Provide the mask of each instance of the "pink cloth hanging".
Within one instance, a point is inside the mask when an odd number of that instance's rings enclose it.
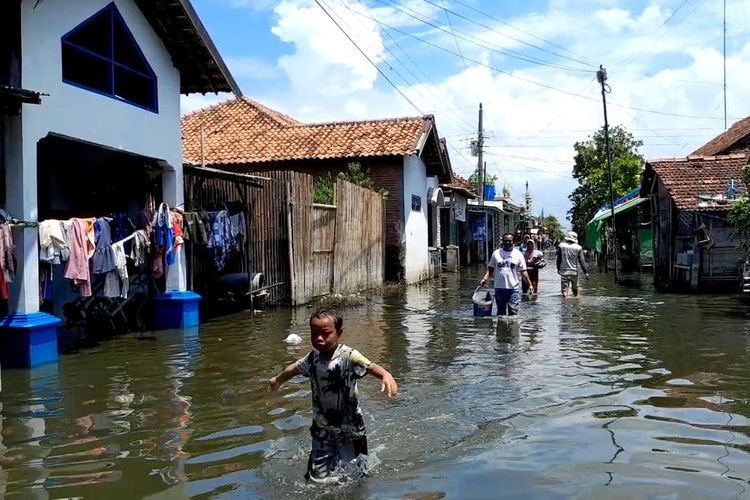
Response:
[[[74,218],[70,220],[70,230],[68,234],[70,249],[70,256],[65,266],[64,278],[72,280],[74,289],[82,296],[87,297],[92,295],[91,283],[89,265],[89,252],[93,249],[87,234],[86,223],[83,219]]]

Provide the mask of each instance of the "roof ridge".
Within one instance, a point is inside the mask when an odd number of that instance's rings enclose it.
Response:
[[[251,106],[264,115],[280,125],[284,127],[297,126],[303,124],[289,115],[286,114],[264,105],[257,101],[244,95],[241,99],[245,104]]]
[[[291,127],[305,127],[324,126],[347,125],[357,125],[373,123],[383,123],[390,122],[394,123],[416,120],[423,120],[434,119],[433,115],[429,115],[388,118],[371,119],[361,120],[343,120],[324,122],[298,123],[298,125],[294,125]]]
[[[663,158],[659,158],[647,160],[647,163],[680,162],[684,162],[686,163],[694,161],[715,161],[733,159],[739,159],[746,158],[750,159],[750,155],[743,153],[729,153],[731,154],[719,155],[695,155],[691,154],[685,157]]]
[[[184,119],[190,118],[196,115],[202,114],[209,111],[214,109],[228,104],[234,101],[240,100],[239,98],[233,97],[215,103],[208,106],[199,108],[189,112],[181,116],[181,120],[186,120]]]

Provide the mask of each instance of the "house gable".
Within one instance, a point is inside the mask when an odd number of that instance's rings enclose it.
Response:
[[[746,154],[750,153],[750,116],[736,122],[727,130],[714,138],[691,154],[690,156],[711,156],[724,155],[736,153]]]
[[[117,7],[114,3],[111,3],[62,36],[61,40],[62,60],[62,78],[65,83],[83,88],[154,112],[158,112],[158,96],[156,76]]]

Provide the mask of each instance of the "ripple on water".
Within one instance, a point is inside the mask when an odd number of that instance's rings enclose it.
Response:
[[[310,393],[308,381],[296,376],[281,392],[268,392],[265,381],[308,349],[292,348],[279,341],[292,333],[306,339],[310,310],[277,308],[253,315],[243,313],[203,324],[197,341],[178,332],[114,337],[93,348],[62,356],[57,366],[32,372],[3,372],[0,460],[0,497],[116,497],[126,490],[129,497],[306,498],[325,496],[348,498],[499,498],[633,498],[743,498],[750,474],[750,411],[746,391],[750,383],[747,317],[732,298],[657,295],[631,275],[615,288],[610,276],[593,275],[579,301],[563,301],[551,291],[559,279],[552,269],[543,268],[541,282],[550,284],[550,293],[522,304],[519,321],[473,317],[470,300],[480,269],[468,269],[459,274],[447,273],[420,287],[408,287],[345,310],[345,342],[393,372],[402,392],[394,402],[382,396],[378,381],[368,376],[359,383],[370,448],[382,462],[364,482],[335,491],[310,488],[303,479],[309,446]]]

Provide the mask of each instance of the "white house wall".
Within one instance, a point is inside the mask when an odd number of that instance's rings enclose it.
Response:
[[[166,161],[174,170],[162,176],[164,199],[172,206],[183,202],[180,124],[180,77],[165,47],[132,0],[116,0],[115,4],[157,78],[158,106],[157,113],[71,85],[63,83],[61,39],[68,32],[111,3],[106,0],[46,1],[22,0],[22,87],[44,93],[41,105],[24,105],[20,121],[10,121],[8,130],[10,155],[6,176],[7,205],[14,216],[33,221],[38,220],[37,197],[38,142],[51,133],[99,145]],[[37,238],[34,230],[13,230],[19,267],[15,282],[11,286],[10,311],[29,312],[38,311],[38,261]],[[102,176],[107,176],[106,167],[102,169]],[[168,282],[168,289],[176,288]]]
[[[422,160],[418,156],[410,155],[404,158],[403,180],[404,192],[403,200],[404,204],[405,224],[404,236],[405,240],[405,279],[407,283],[413,283],[427,278],[429,265],[427,213],[429,207],[427,197],[428,186],[426,180],[426,168]],[[421,196],[421,211],[417,212],[412,210],[412,195]]]
[[[179,74],[161,40],[154,32],[132,0],[116,0],[115,4],[157,77],[158,99],[158,114],[63,82],[61,40],[62,36],[112,2],[106,0],[40,1],[24,0],[22,6],[22,87],[46,93],[40,106],[23,106],[24,169],[36,169],[37,142],[51,132],[109,147],[167,161],[175,169],[175,173],[164,177],[165,202],[176,204],[182,202],[182,177],[180,123],[180,85]]]

